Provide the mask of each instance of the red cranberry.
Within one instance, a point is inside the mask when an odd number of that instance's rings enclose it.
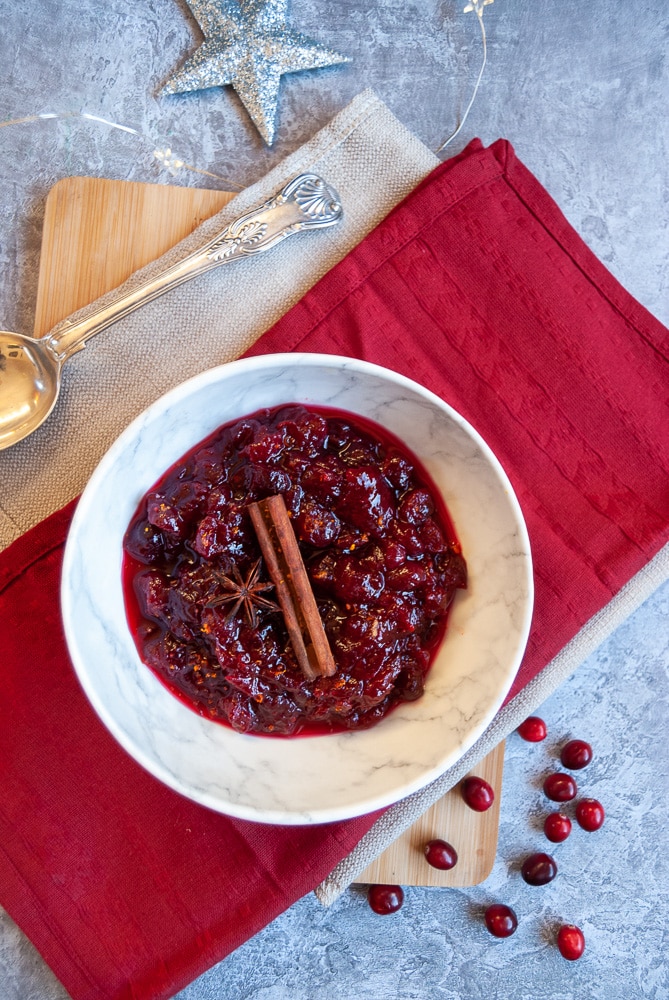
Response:
[[[548,815],[545,820],[544,825],[544,831],[546,836],[551,842],[558,843],[563,842],[570,834],[572,825],[570,819],[562,813],[556,812]]]
[[[547,728],[545,722],[540,718],[536,716],[529,716],[517,729],[518,734],[525,740],[529,742],[539,742],[545,739],[547,734]]]
[[[547,797],[553,801],[560,802],[570,801],[577,795],[577,786],[575,780],[571,775],[562,772],[558,772],[548,776],[544,782],[543,788]]]
[[[564,925],[559,928],[557,939],[557,943],[559,951],[564,958],[572,961],[580,958],[585,948],[585,939],[581,930],[574,925]]]
[[[553,880],[557,873],[557,866],[555,861],[550,855],[543,853],[536,853],[529,856],[524,862],[521,869],[521,874],[526,883],[530,885],[537,886],[545,885]]]
[[[434,839],[425,844],[424,851],[428,863],[433,867],[442,870],[449,870],[453,868],[457,862],[458,858],[457,853],[451,845],[443,840],[439,839]]]
[[[479,812],[483,812],[490,808],[494,801],[495,796],[494,791],[488,782],[481,778],[476,776],[472,776],[465,779],[462,785],[462,796],[467,805],[472,809]]]
[[[580,826],[586,831],[591,832],[598,830],[604,823],[605,813],[604,809],[600,802],[591,798],[580,800],[576,807],[576,819]]]
[[[517,928],[518,923],[516,914],[513,909],[504,904],[493,904],[486,909],[484,916],[485,921],[488,931],[494,936],[500,938],[505,938],[511,936]]]
[[[578,770],[583,768],[589,764],[592,759],[593,754],[591,745],[583,740],[574,739],[568,742],[562,749],[560,756],[561,762],[563,766],[573,770]]]
[[[400,909],[403,903],[404,895],[402,888],[397,885],[376,884],[370,886],[368,890],[368,901],[370,906],[375,913],[382,915],[393,913]]]

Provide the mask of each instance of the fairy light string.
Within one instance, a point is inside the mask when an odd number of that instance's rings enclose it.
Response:
[[[0,129],[24,124],[57,120],[77,119],[105,126],[136,137],[141,141],[152,146],[152,155],[161,168],[174,177],[184,170],[220,182],[227,189],[242,190],[243,186],[227,178],[184,161],[170,146],[157,146],[152,140],[137,129],[85,111],[65,111],[63,112],[46,112],[28,115],[0,122]],[[441,144],[436,151],[437,155],[443,152],[463,129],[477,96],[487,62],[487,39],[483,16],[485,7],[492,4],[495,0],[470,0],[463,9],[463,13],[475,13],[479,24],[482,49],[481,63],[470,99],[456,128]]]
[[[153,141],[137,129],[88,112],[68,111],[64,112],[47,112],[29,115],[0,122],[0,128],[44,121],[76,119],[88,121],[115,129],[134,136],[153,147],[152,154],[161,167],[173,176],[184,170],[222,182],[228,189],[233,188],[242,191],[242,185],[229,179],[212,172],[188,163],[181,159],[169,146],[161,147],[156,147]]]
[[[494,0],[471,0],[463,9],[463,13],[476,12],[480,29],[482,46],[482,61],[471,97],[463,115],[455,130],[437,149],[435,153],[440,154],[457,136],[463,128],[477,96],[487,61],[487,40],[483,16],[484,8],[494,2]]]

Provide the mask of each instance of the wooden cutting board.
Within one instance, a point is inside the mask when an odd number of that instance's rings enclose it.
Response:
[[[357,877],[356,882],[428,886],[461,887],[479,884],[487,878],[493,866],[497,848],[505,743],[501,743],[470,772],[486,779],[495,791],[495,800],[490,809],[483,813],[477,813],[465,805],[458,786],[443,796]],[[436,870],[426,863],[423,846],[432,839],[442,839],[453,845],[458,855],[458,862],[452,870],[447,872]]]
[[[35,335],[40,336],[62,319],[124,281],[134,271],[158,257],[235,197],[232,193],[82,177],[61,179],[50,192],[46,202],[36,308]],[[493,865],[497,844],[504,750],[502,743],[477,766],[475,773],[486,779],[496,791],[495,804],[482,815],[467,808],[457,790],[448,793],[359,876],[359,881],[411,885],[463,886],[477,884],[487,877]],[[422,851],[425,841],[438,837],[449,841],[458,853],[458,865],[450,872],[439,872],[426,864]]]

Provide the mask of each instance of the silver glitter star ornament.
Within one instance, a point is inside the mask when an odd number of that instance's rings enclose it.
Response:
[[[232,85],[267,144],[271,146],[274,136],[280,78],[283,74],[349,62],[348,58],[337,53],[288,28],[286,24],[288,0],[186,0],[205,37],[205,41],[161,89],[163,93],[174,94],[227,85]]]

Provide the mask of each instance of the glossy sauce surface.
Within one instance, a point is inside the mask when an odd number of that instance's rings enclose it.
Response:
[[[175,694],[202,715],[248,733],[286,736],[370,727],[399,702],[420,698],[431,658],[444,633],[449,607],[457,588],[466,587],[466,567],[447,512],[426,472],[400,442],[372,422],[344,412],[292,404],[255,413],[222,427],[178,461],[144,497],[124,539],[124,589],[128,618],[141,658]],[[335,676],[307,680],[297,664],[263,564],[246,505],[276,492],[284,496],[337,666]]]

